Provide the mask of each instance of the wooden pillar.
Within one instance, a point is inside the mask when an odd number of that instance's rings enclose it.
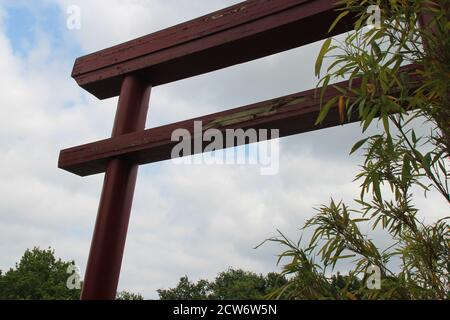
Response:
[[[93,236],[81,296],[81,300],[115,300],[128,226],[138,169],[138,165],[119,158],[110,160],[107,167]],[[130,75],[123,79],[113,130],[112,137],[116,137],[128,133],[144,130],[149,103],[151,87],[142,81],[136,76]]]

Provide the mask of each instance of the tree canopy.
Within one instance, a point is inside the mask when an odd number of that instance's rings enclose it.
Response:
[[[81,292],[82,281],[74,278],[76,268],[75,261],[65,261],[56,257],[53,248],[41,249],[37,246],[32,249],[27,249],[15,267],[10,269],[4,273],[0,270],[0,300],[79,300]],[[144,300],[142,295],[125,291],[117,293],[117,300]],[[77,287],[77,281],[81,282]]]
[[[222,272],[216,277],[214,281],[202,280],[195,282],[190,281],[187,276],[181,278],[175,288],[157,290],[161,300],[244,300],[248,299],[255,300],[260,300],[265,298],[269,293],[285,284],[287,280],[274,273],[270,273],[265,276],[239,269],[229,269],[226,271]]]
[[[31,250],[27,249],[20,260],[14,268],[10,268],[5,274],[0,273],[0,299],[7,300],[75,300],[80,298],[80,289],[69,290],[67,286],[67,282],[69,275],[67,272],[69,266],[74,264],[74,261],[65,261],[55,258],[54,251],[50,248],[42,250],[36,247]]]

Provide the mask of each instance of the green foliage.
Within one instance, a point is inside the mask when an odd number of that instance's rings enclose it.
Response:
[[[74,300],[79,299],[80,294],[80,290],[69,290],[66,285],[69,274],[67,272],[68,266],[75,262],[66,262],[55,258],[54,251],[50,248],[44,251],[36,247],[31,250],[27,250],[17,264],[3,275],[0,272],[0,299],[5,300]]]
[[[68,267],[75,265],[75,261],[64,261],[56,258],[52,249],[43,250],[35,246],[32,250],[27,249],[15,268],[11,268],[4,274],[0,269],[0,300],[80,300],[81,289],[68,289],[67,284],[68,280],[72,273],[73,268]],[[117,293],[117,300],[141,300],[145,299],[139,294],[136,294],[125,291]]]
[[[228,271],[220,273],[216,278],[214,282],[210,284],[211,298],[217,300],[243,300],[247,299],[254,300],[260,300],[271,291],[278,286],[278,278],[272,273],[270,273],[266,276],[260,275],[250,272],[246,272],[242,270],[237,270],[229,269]]]
[[[116,300],[144,300],[144,297],[140,294],[139,293],[137,294],[126,291],[122,291],[117,294]]]
[[[200,280],[197,283],[189,281],[188,277],[182,277],[175,288],[157,290],[161,300],[244,300],[248,299],[255,300],[261,300],[267,295],[288,282],[282,276],[281,278],[276,274],[270,273],[265,276],[241,270],[230,269],[219,274],[214,281]]]
[[[449,99],[450,73],[449,1],[434,1],[414,0],[366,1],[343,0],[340,14],[331,29],[345,16],[350,14],[356,17],[355,30],[347,35],[344,41],[327,39],[318,55],[315,72],[319,76],[328,57],[333,60],[319,83],[322,97],[332,81],[344,78],[351,80],[348,87],[335,87],[343,96],[324,102],[317,123],[322,122],[339,100],[339,109],[345,107],[347,117],[359,116],[363,133],[378,121],[381,133],[359,140],[352,149],[351,154],[363,148],[365,159],[355,180],[361,181],[361,191],[355,208],[333,200],[317,209],[317,214],[304,225],[314,233],[305,249],[289,240],[283,235],[267,240],[283,245],[286,249],[279,257],[279,262],[288,259],[288,263],[283,266],[283,275],[289,277],[289,283],[272,293],[271,298],[312,299],[450,299],[450,228],[447,217],[428,224],[419,219],[413,196],[413,190],[422,189],[425,194],[436,191],[449,205],[450,113]],[[367,224],[386,233],[387,239],[393,239],[393,245],[381,251],[360,227]],[[365,22],[369,18],[366,8],[370,5],[380,5],[382,17],[380,28],[366,29]],[[367,289],[367,269],[375,265],[381,272],[381,290]],[[327,276],[341,259],[351,267],[348,276],[339,278]],[[426,135],[416,125],[425,121],[431,129]],[[419,18],[430,16],[430,22],[423,28],[419,27]],[[416,78],[401,67],[412,63]],[[388,268],[398,260],[395,273]],[[321,261],[314,263],[316,257]]]
[[[180,278],[179,282],[175,288],[165,289],[161,289],[157,290],[158,293],[161,300],[204,300],[208,299],[209,295],[209,282],[205,280],[200,280],[196,283],[190,281],[187,276],[183,276],[185,277]]]

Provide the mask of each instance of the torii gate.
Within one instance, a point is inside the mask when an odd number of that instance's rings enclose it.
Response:
[[[139,165],[170,159],[172,149],[176,142],[171,141],[171,134],[176,129],[184,128],[193,133],[195,119],[223,132],[227,129],[278,129],[281,137],[333,126],[341,124],[338,112],[332,112],[320,126],[314,125],[320,110],[320,104],[314,89],[258,103],[160,127],[144,130],[151,91],[152,87],[202,74],[298,47],[351,30],[353,21],[350,15],[341,20],[331,33],[326,32],[338,14],[333,0],[248,0],[221,10],[152,34],[76,59],[72,75],[80,86],[101,100],[120,95],[111,138],[61,151],[59,159],[59,167],[80,176],[86,176],[106,172],[82,292],[81,299],[115,299],[138,169]],[[328,100],[340,94],[337,90],[330,88],[323,99]],[[359,120],[355,116],[350,122]],[[349,85],[345,81],[340,85]]]

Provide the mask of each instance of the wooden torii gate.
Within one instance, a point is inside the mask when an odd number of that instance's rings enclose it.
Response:
[[[80,176],[85,176],[106,172],[82,291],[81,299],[115,299],[136,179],[139,165],[170,159],[172,149],[176,142],[171,141],[171,134],[176,129],[184,128],[193,133],[195,120],[201,121],[209,128],[216,128],[223,132],[227,129],[279,129],[280,137],[311,131],[340,124],[338,112],[332,112],[320,126],[314,125],[320,110],[320,104],[314,89],[254,104],[164,126],[144,130],[149,102],[151,88],[157,86],[267,56],[301,46],[351,30],[353,19],[348,16],[341,20],[332,33],[326,32],[338,14],[333,0],[248,0],[221,10],[175,26],[77,59],[71,75],[81,87],[100,99],[120,96],[111,138],[61,151],[59,159],[59,167]],[[340,93],[330,87],[323,99],[328,100]],[[232,118],[233,121],[219,121]],[[358,121],[356,117],[349,121]]]

